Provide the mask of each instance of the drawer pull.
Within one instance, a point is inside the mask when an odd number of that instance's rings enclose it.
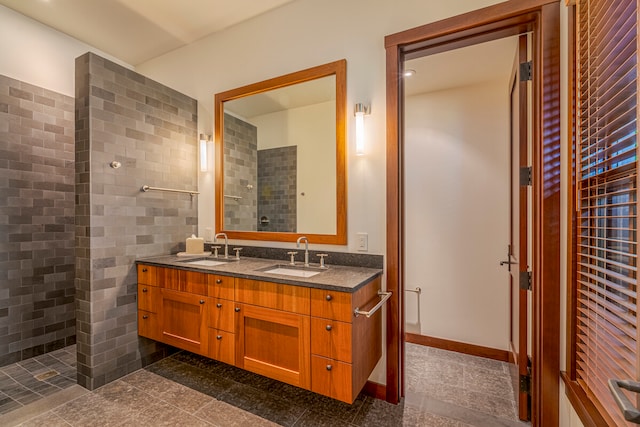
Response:
[[[143,315],[142,318],[144,319],[148,319],[149,316],[147,315]]]
[[[148,269],[147,268],[143,268],[142,271],[144,273],[148,272]]]
[[[238,307],[236,307],[235,310],[235,312],[240,312],[240,308]]]
[[[204,304],[205,302],[206,301],[201,299],[199,302],[200,304]]]
[[[330,364],[326,365],[326,369],[327,371],[331,371],[332,370],[332,366],[333,365]]]
[[[331,331],[332,330],[332,326],[330,325],[326,325],[325,329],[328,331]]]
[[[216,306],[217,308],[221,308],[222,306],[222,304],[221,303],[217,303]]]
[[[144,293],[148,292],[147,291],[147,288],[143,288],[142,291]]]
[[[332,300],[332,296],[330,295],[326,295],[326,301],[330,301]]]
[[[217,335],[216,338],[217,340],[221,340],[222,338],[222,336],[221,335]]]
[[[216,282],[216,284],[221,284],[222,283],[222,279],[217,279]]]

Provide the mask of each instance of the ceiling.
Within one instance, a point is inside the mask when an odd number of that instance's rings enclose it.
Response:
[[[486,82],[503,81],[506,89],[511,75],[516,51],[518,37],[514,36],[457,49],[406,61],[404,65],[405,69],[415,70],[415,75],[405,78],[405,95],[409,96],[482,83]]]
[[[203,37],[244,21],[295,0],[0,0],[0,4],[97,48],[134,66],[188,44]]]

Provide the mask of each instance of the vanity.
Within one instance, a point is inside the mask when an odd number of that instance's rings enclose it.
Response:
[[[247,258],[241,260],[187,259],[176,256],[160,256],[137,261],[138,283],[138,329],[139,335],[348,403],[353,403],[382,355],[381,306],[386,296],[381,290],[381,270],[359,267],[330,266],[326,269],[307,267],[292,267],[274,260]]]

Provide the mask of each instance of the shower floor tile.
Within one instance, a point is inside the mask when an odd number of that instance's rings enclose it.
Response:
[[[0,415],[5,414],[76,384],[76,344],[46,354],[5,366],[0,368]]]

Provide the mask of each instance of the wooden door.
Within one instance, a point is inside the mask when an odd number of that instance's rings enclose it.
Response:
[[[311,384],[310,361],[310,316],[245,304],[237,304],[235,309],[236,313],[236,366],[283,382],[304,388],[309,389]]]
[[[207,342],[208,336],[206,328],[206,316],[207,298],[203,296],[184,292],[180,292],[166,289],[161,289],[161,307],[160,311],[161,321],[161,341],[179,348],[194,352],[200,354],[206,354],[208,350]]]
[[[509,260],[504,264],[508,265],[510,276],[510,347],[515,364],[514,386],[519,418],[523,420],[529,420],[531,411],[530,404],[530,368],[528,344],[528,303],[529,291],[527,285],[529,281],[528,239],[529,227],[528,200],[530,188],[530,165],[528,152],[529,140],[528,118],[529,114],[529,85],[527,53],[527,35],[521,35],[519,39],[518,47],[515,59],[510,88],[511,104],[511,166],[510,180],[511,194]]]

